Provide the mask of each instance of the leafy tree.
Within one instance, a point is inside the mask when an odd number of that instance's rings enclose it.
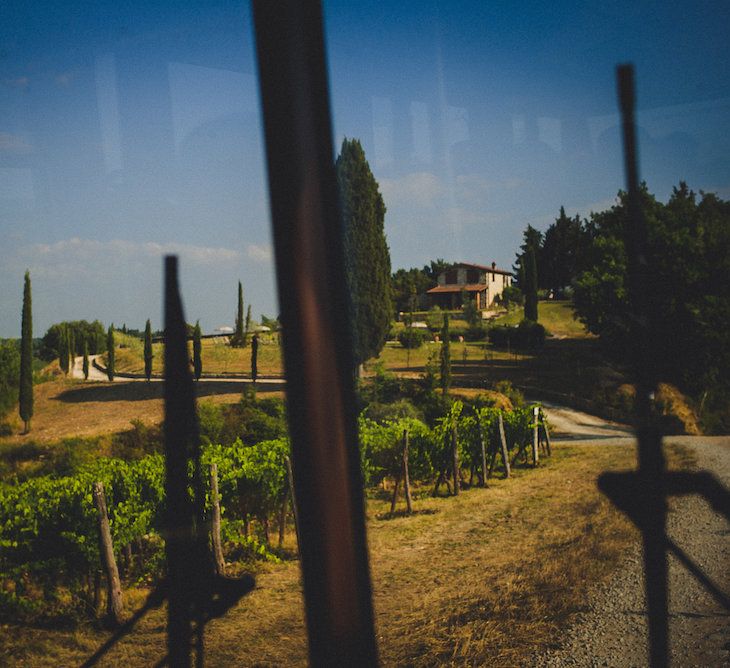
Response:
[[[543,283],[538,287],[551,289],[556,295],[563,289],[571,284],[577,273],[584,248],[584,242],[585,232],[579,216],[570,219],[566,214],[564,209],[561,205],[559,216],[551,226],[546,230],[543,243],[538,258],[538,264],[544,266],[541,274],[544,278]]]
[[[148,382],[150,381],[152,372],[153,353],[152,342],[152,336],[150,320],[148,319],[146,322],[144,334],[144,360],[145,376]]]
[[[97,320],[92,322],[82,321],[68,321],[51,325],[43,336],[39,353],[39,357],[49,362],[60,357],[61,338],[63,331],[73,331],[76,344],[76,351],[82,350],[83,340],[88,344],[89,354],[99,354],[105,351],[105,327]]]
[[[467,295],[463,303],[463,314],[464,318],[469,325],[473,327],[478,325],[481,320],[481,316],[480,312],[477,308],[475,299],[471,298]]]
[[[68,331],[68,346],[69,356],[68,363],[69,370],[72,374],[75,360],[75,349],[76,343],[73,329],[69,328]]]
[[[440,383],[442,392],[445,396],[449,392],[451,381],[450,337],[449,328],[449,318],[448,314],[444,314],[443,319],[443,325],[441,331],[441,336],[442,342],[440,356]]]
[[[410,269],[399,269],[391,276],[391,288],[394,305],[394,311],[396,314],[402,312],[411,312],[418,309],[418,295],[425,295],[426,291],[436,285],[436,280],[431,278],[424,269],[412,268]]]
[[[83,353],[82,370],[84,377],[84,379],[88,380],[89,372],[89,364],[88,343],[84,340],[83,347]]]
[[[543,233],[528,224],[523,234],[523,242],[520,247],[520,251],[517,255],[516,262],[513,268],[514,272],[517,277],[517,286],[525,293],[525,281],[530,279],[524,274],[523,259],[529,249],[533,250],[536,260],[540,257],[543,244]],[[538,276],[538,286],[544,284],[540,273]]]
[[[193,359],[194,375],[197,382],[202,374],[202,356],[201,333],[201,329],[198,320],[195,326],[193,337]]]
[[[649,329],[651,365],[659,380],[673,383],[696,397],[708,392],[716,397],[730,394],[730,284],[730,204],[712,194],[700,193],[700,200],[683,182],[675,189],[666,205],[659,202],[642,186],[641,199],[648,235],[647,263],[649,280],[642,288],[647,292],[647,313],[638,314]],[[587,226],[590,233],[590,243],[587,247],[586,267],[575,280],[574,307],[577,315],[590,331],[599,335],[608,353],[622,361],[628,361],[633,345],[628,288],[627,258],[623,233],[628,225],[627,194],[620,191],[617,204],[607,211],[593,214]]]
[[[234,333],[231,339],[231,346],[238,347],[244,345],[244,306],[242,285],[240,281],[238,283],[238,303]]]
[[[113,324],[109,326],[107,333],[107,374],[109,381],[113,381],[115,373],[115,348]]]
[[[537,322],[538,318],[538,297],[537,293],[538,285],[538,272],[534,248],[528,246],[523,258],[522,263],[524,267],[524,278],[525,282],[524,291],[524,311],[525,319]]]
[[[59,360],[59,365],[65,375],[69,373],[69,337],[68,328],[64,323],[60,336],[58,352]]]
[[[20,354],[17,340],[5,340],[0,342],[0,417],[6,415],[14,406],[18,400],[19,390],[20,364]]]
[[[346,279],[350,297],[355,363],[359,365],[380,352],[386,341],[393,312],[391,290],[391,268],[389,251],[384,231],[384,219],[386,207],[359,140],[344,138],[336,164],[336,169],[344,227],[345,265]]]
[[[19,414],[24,423],[25,433],[29,433],[33,409],[33,389],[32,366],[33,361],[32,346],[32,309],[31,284],[29,272],[25,271],[22,313],[20,363],[19,388]]]

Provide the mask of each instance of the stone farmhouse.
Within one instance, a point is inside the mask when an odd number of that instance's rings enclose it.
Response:
[[[463,296],[475,300],[477,309],[484,310],[488,308],[493,304],[496,297],[502,293],[504,289],[512,284],[512,273],[498,268],[494,262],[489,266],[466,263],[456,263],[447,268],[439,274],[437,279],[438,285],[426,292],[431,306],[437,306],[443,309],[457,309],[463,307]]]

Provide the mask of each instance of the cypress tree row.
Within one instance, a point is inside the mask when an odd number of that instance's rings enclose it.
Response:
[[[83,350],[83,356],[82,369],[85,380],[88,380],[89,372],[89,367],[88,346],[88,342],[84,339]]]
[[[524,291],[525,302],[524,305],[524,313],[525,319],[530,320],[534,322],[538,322],[538,294],[537,296],[538,285],[537,266],[534,248],[528,247],[522,259],[522,263],[524,267],[525,286]]]
[[[244,345],[244,306],[242,286],[240,280],[238,283],[238,304],[234,334],[232,338],[231,345],[238,347]]]
[[[336,170],[344,228],[345,271],[350,301],[354,354],[355,362],[358,366],[379,353],[386,341],[393,311],[391,288],[391,267],[389,251],[384,231],[384,219],[386,207],[359,141],[344,139],[336,164]]]
[[[450,389],[451,377],[450,347],[449,318],[445,313],[441,333],[442,344],[440,354],[440,383],[443,395],[447,395]]]
[[[113,324],[109,326],[107,333],[107,374],[109,381],[113,381],[115,373],[115,350],[114,337]]]
[[[193,334],[193,358],[194,376],[196,381],[199,380],[202,373],[202,357],[201,334],[201,329],[198,320],[196,323]]]
[[[147,319],[145,327],[144,338],[144,362],[145,376],[148,382],[151,380],[153,353],[152,348],[152,339],[151,324],[149,319]]]
[[[32,366],[32,317],[31,294],[31,284],[29,272],[25,271],[21,331],[21,344],[19,390],[19,414],[24,423],[25,434],[29,432],[33,413],[33,389]]]

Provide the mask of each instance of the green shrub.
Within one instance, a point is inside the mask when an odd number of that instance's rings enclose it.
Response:
[[[489,340],[492,345],[503,348],[509,347],[517,349],[529,349],[539,347],[543,345],[545,340],[546,332],[544,327],[538,323],[527,320],[522,320],[516,327],[505,325],[492,327],[489,331]]]
[[[418,349],[425,341],[428,335],[422,329],[407,328],[398,333],[398,340],[404,348],[411,349]]]

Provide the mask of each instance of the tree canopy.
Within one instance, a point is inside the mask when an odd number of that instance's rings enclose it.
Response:
[[[648,313],[640,314],[650,330],[652,363],[660,379],[677,384],[681,389],[693,394],[709,391],[727,394],[730,390],[730,268],[730,204],[711,194],[700,193],[700,198],[681,182],[665,205],[658,201],[643,184],[641,194],[642,206],[648,230],[648,263],[650,279],[643,288],[647,291]],[[574,307],[577,315],[590,331],[599,335],[609,353],[624,358],[632,345],[628,296],[628,276],[624,232],[627,223],[627,193],[619,192],[617,204],[607,211],[593,214],[586,227],[589,237],[583,269],[575,280]]]
[[[359,140],[344,138],[336,164],[336,170],[344,229],[345,271],[350,300],[355,362],[359,364],[379,353],[386,341],[393,312],[391,289],[391,269],[390,256],[384,230],[384,219],[386,207]]]

